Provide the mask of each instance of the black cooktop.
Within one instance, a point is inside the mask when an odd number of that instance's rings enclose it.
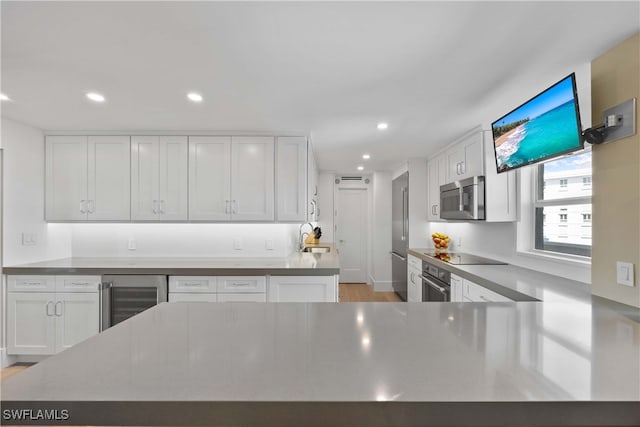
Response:
[[[425,255],[439,260],[450,264],[459,265],[507,265],[507,263],[469,254],[461,253],[445,252],[437,254],[433,252],[426,252]]]

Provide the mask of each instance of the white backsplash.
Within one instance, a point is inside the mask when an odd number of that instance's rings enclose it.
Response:
[[[280,257],[287,256],[296,249],[299,224],[137,224],[72,224],[72,253],[74,257]],[[130,243],[135,245],[135,250],[128,249]],[[272,243],[272,251],[266,248]],[[240,249],[236,248],[239,243]]]

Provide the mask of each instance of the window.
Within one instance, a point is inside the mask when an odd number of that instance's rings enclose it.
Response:
[[[535,249],[560,253],[591,257],[591,152],[584,152],[577,155],[567,157],[538,165],[537,174],[534,206],[535,210]]]

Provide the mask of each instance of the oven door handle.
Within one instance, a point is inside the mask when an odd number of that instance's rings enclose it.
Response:
[[[441,292],[442,293],[447,293],[447,289],[438,285],[432,281],[432,280],[421,275],[420,278],[424,281],[430,286],[435,289]]]

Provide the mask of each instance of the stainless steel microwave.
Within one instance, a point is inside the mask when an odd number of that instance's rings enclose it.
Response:
[[[440,219],[465,220],[485,220],[485,180],[483,176],[476,176],[440,186]]]

